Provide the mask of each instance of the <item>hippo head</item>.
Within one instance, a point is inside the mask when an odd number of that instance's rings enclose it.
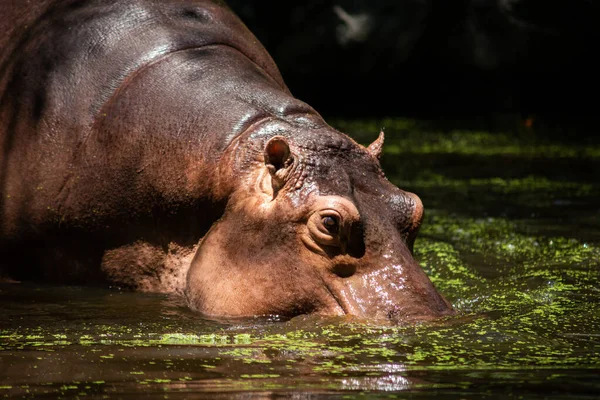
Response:
[[[412,256],[412,246],[423,215],[423,205],[416,195],[398,189],[383,176],[378,159],[384,136],[367,148],[329,127],[311,124],[300,119],[294,123],[272,122],[263,124],[231,145],[224,158],[221,174],[221,185],[232,192],[224,215],[203,238],[188,272],[186,294],[192,307],[208,315],[225,316],[275,315],[288,316],[310,313],[333,315],[352,315],[400,322],[434,318],[452,313],[452,307],[438,292]]]

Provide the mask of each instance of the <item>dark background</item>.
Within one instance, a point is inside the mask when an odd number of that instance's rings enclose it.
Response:
[[[323,114],[347,117],[405,116],[472,125],[491,130],[500,129],[508,114],[525,124],[549,127],[567,126],[569,132],[595,132],[599,88],[600,4],[593,0],[345,0],[308,1],[229,0],[229,4],[270,52],[294,95],[310,104]]]

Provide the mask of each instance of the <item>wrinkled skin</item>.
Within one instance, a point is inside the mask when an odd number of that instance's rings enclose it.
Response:
[[[367,148],[328,126],[312,108],[291,96],[271,58],[237,18],[224,6],[208,1],[61,1],[45,0],[26,10],[6,1],[0,2],[6,36],[1,40],[0,143],[0,266],[5,277],[74,283],[104,283],[145,291],[174,292],[184,294],[192,308],[211,316],[238,317],[275,314],[288,317],[306,313],[361,316],[403,322],[452,314],[451,305],[440,295],[410,254],[424,208],[416,195],[398,189],[386,180],[378,162],[384,135]]]

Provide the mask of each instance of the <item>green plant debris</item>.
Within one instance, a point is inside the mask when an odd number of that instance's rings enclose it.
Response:
[[[394,180],[400,186],[405,186],[409,185],[424,190],[435,188],[450,188],[456,191],[483,189],[489,190],[495,194],[507,195],[521,193],[547,193],[551,194],[568,192],[569,196],[574,197],[596,194],[600,191],[598,185],[583,183],[556,181],[552,181],[545,177],[533,176],[528,176],[521,178],[508,179],[500,177],[495,177],[483,179],[473,178],[466,180],[454,179],[441,175],[435,174],[428,174],[423,178],[412,180]]]
[[[586,146],[553,142],[529,135],[525,136],[509,132],[492,132],[461,130],[453,130],[446,132],[424,131],[418,121],[407,119],[394,119],[388,118],[379,120],[346,121],[336,120],[328,121],[335,127],[357,138],[361,143],[366,144],[375,139],[380,129],[385,128],[386,136],[386,144],[384,152],[390,155],[413,154],[446,154],[488,156],[503,155],[515,155],[527,157],[562,158],[600,158],[600,146]]]
[[[588,171],[598,170],[599,149],[514,135],[455,131],[450,133],[424,132],[417,121],[392,119],[339,123],[340,130],[366,132],[355,137],[362,143],[373,141],[382,125],[387,129],[383,163],[389,180],[430,200],[414,248],[415,258],[457,311],[457,316],[399,326],[350,317],[299,316],[288,321],[274,318],[217,321],[201,318],[172,297],[111,291],[98,291],[44,288],[10,287],[2,292],[3,322],[0,327],[0,355],[6,376],[0,389],[6,397],[104,396],[157,391],[163,396],[175,392],[193,395],[203,391],[227,393],[285,391],[332,392],[358,398],[374,395],[378,398],[402,397],[412,389],[454,393],[469,399],[469,388],[544,387],[544,393],[559,392],[570,386],[584,393],[600,393],[597,377],[600,370],[600,217],[600,183]]]

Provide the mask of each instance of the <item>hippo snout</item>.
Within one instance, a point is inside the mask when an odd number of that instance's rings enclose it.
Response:
[[[369,268],[368,263],[356,267],[354,274],[347,276],[336,275],[325,279],[328,288],[345,314],[368,318],[390,321],[397,324],[413,321],[424,321],[454,314],[452,306],[435,288],[431,281],[412,257],[406,247],[406,252],[411,261],[403,265],[379,263],[376,268]]]

